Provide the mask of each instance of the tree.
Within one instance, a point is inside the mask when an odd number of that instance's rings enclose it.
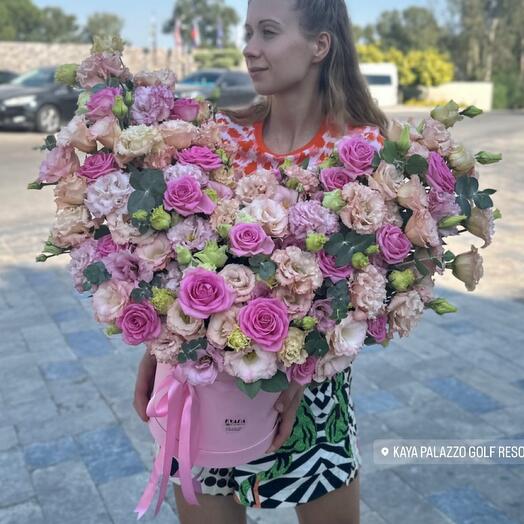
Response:
[[[382,48],[387,49],[393,47],[405,52],[412,50],[419,50],[431,48],[440,48],[443,32],[431,11],[425,8],[419,7],[409,7],[401,11],[395,10],[382,12],[375,27]]]
[[[124,24],[124,20],[117,15],[112,13],[105,13],[99,12],[90,15],[82,32],[82,40],[85,42],[92,42],[94,36],[105,35],[121,35]]]
[[[221,19],[224,36],[224,47],[233,47],[234,43],[230,39],[230,29],[239,23],[239,17],[235,9],[224,5],[224,0],[218,0],[211,2],[208,0],[177,0],[173,13],[170,19],[166,21],[163,27],[163,32],[168,34],[173,32],[176,20],[180,20],[182,39],[184,43],[188,44],[192,42],[191,33],[193,22],[197,21],[201,37],[201,47],[211,48],[216,46],[217,36],[217,21]]]
[[[38,26],[33,33],[33,39],[42,42],[76,42],[80,41],[79,28],[76,22],[76,16],[66,14],[60,8],[54,7],[46,7],[40,11],[40,21]]]
[[[40,10],[29,0],[0,0],[0,40],[27,41],[31,41],[35,32],[37,31],[40,21]]]

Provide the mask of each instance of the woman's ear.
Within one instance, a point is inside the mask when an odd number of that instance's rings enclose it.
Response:
[[[322,62],[329,52],[331,45],[331,37],[330,33],[326,32],[321,32],[318,36],[315,43],[314,50],[314,54],[313,63],[318,63]]]

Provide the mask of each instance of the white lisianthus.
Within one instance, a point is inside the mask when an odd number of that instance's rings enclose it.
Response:
[[[246,352],[229,351],[225,353],[224,360],[224,370],[231,375],[239,378],[246,383],[253,383],[260,379],[269,379],[273,377],[277,371],[277,353],[266,351],[255,345]]]
[[[366,337],[367,329],[367,322],[364,320],[356,320],[352,311],[348,316],[339,323],[332,332],[329,333],[327,339],[330,347],[336,356],[349,356],[354,358],[362,348]]]

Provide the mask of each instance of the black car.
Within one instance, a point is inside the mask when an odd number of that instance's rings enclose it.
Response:
[[[30,71],[15,78],[7,84],[0,85],[0,127],[21,127],[40,132],[51,134],[59,130],[63,122],[69,121],[74,115],[79,92],[72,88],[55,82],[54,78],[56,67],[45,67]]]
[[[206,99],[215,102],[218,108],[225,107],[236,107],[249,105],[257,99],[259,95],[255,91],[250,77],[248,73],[241,71],[218,68],[209,68],[199,70],[186,76],[175,85],[175,92],[176,96],[184,98],[194,98],[198,96],[202,96]]]
[[[17,75],[17,74],[12,71],[6,70],[0,70],[0,84],[8,83],[9,82],[14,79]]]

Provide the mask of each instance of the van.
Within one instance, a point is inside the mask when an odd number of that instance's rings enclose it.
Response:
[[[399,104],[398,70],[395,64],[391,63],[360,63],[360,69],[368,84],[372,96],[380,107],[390,107]]]

